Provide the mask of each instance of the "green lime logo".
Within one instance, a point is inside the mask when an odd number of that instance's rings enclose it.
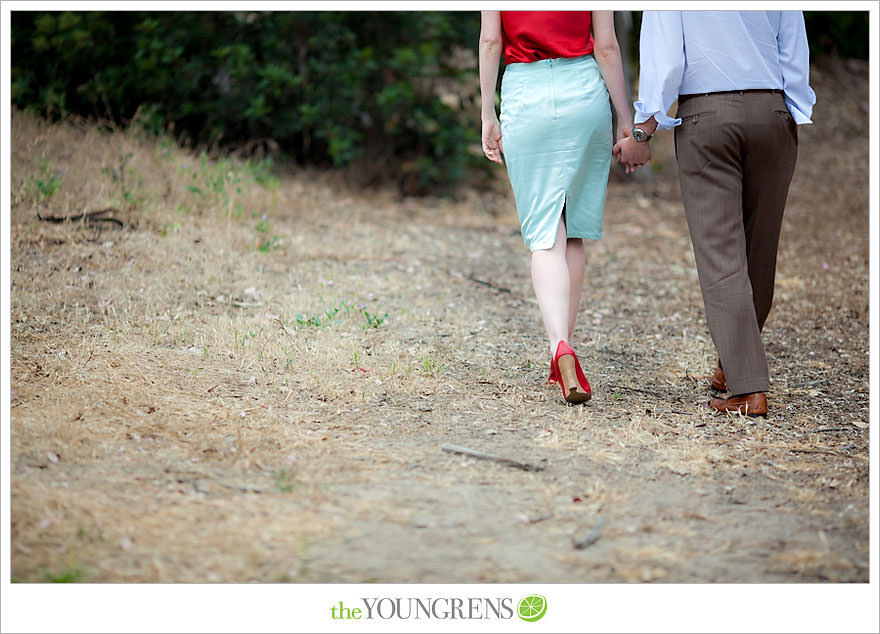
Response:
[[[523,620],[527,622],[534,622],[540,620],[545,614],[547,610],[547,602],[544,596],[538,595],[530,595],[523,598],[518,604],[518,616]]]

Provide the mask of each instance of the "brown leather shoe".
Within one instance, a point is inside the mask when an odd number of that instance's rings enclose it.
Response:
[[[725,399],[719,398],[710,400],[709,407],[721,412],[730,413],[738,413],[750,416],[766,416],[768,410],[766,394],[762,392],[757,392],[753,393],[734,396]]]
[[[723,369],[719,364],[716,369],[713,377],[710,384],[712,389],[717,391],[726,392],[727,388],[726,380]]]

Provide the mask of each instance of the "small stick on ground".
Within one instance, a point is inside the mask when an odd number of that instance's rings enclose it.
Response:
[[[829,382],[829,378],[820,379],[804,382],[793,384],[789,387],[796,388],[809,387],[824,384]]]
[[[276,318],[275,320],[276,322],[284,333],[295,342],[296,340],[280,319]]]
[[[595,543],[599,538],[607,523],[607,519],[601,516],[595,528],[592,529],[588,534],[581,538],[574,541],[574,547],[577,549],[583,549]]]
[[[466,277],[471,281],[485,286],[497,291],[511,294],[512,292],[510,289],[503,287],[498,286],[488,281],[477,278],[471,275]]]
[[[615,357],[609,357],[609,361],[617,363],[630,367],[636,367],[636,366],[629,362],[625,360]]]
[[[659,397],[662,395],[655,391],[632,387],[627,386],[615,385],[609,385],[605,388],[610,391],[615,391],[615,390],[635,392],[646,394]]]
[[[841,455],[837,452],[820,449],[806,449],[790,448],[788,450],[794,453],[808,453],[836,455],[834,456]]]
[[[443,451],[465,455],[479,459],[487,460],[528,471],[540,471],[545,470],[543,466],[528,464],[519,461],[490,454],[469,448],[447,443],[444,443],[441,448]]]
[[[92,212],[86,212],[79,214],[67,216],[61,216],[41,215],[38,211],[37,216],[39,220],[52,223],[61,223],[78,221],[83,220],[90,223],[103,222],[108,222],[116,224],[120,227],[125,227],[125,223],[119,219],[113,218],[108,218],[100,217],[110,213],[119,212],[114,208],[108,208]]]

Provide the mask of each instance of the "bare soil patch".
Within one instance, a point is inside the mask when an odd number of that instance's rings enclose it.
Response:
[[[765,420],[714,415],[704,406],[714,362],[677,185],[671,134],[658,134],[653,179],[611,179],[603,240],[591,245],[577,346],[595,394],[585,406],[569,407],[546,381],[549,358],[508,188],[462,192],[458,201],[402,199],[387,191],[358,192],[328,175],[290,171],[275,182],[254,165],[200,157],[126,131],[107,132],[70,122],[54,126],[14,112],[12,128],[11,449],[12,575],[15,580],[305,582],[754,582],[867,581],[869,526],[868,272],[867,65],[814,68],[815,126],[801,127],[801,149],[781,241],[776,302],[765,333],[772,373],[771,412]],[[543,467],[533,472],[443,451],[446,442]],[[36,215],[70,216],[108,208],[121,222],[41,222]]]

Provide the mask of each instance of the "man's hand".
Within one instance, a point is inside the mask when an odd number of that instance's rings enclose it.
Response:
[[[649,142],[637,142],[632,138],[632,134],[629,129],[624,132],[624,137],[613,146],[612,151],[618,162],[625,164],[627,174],[634,172],[637,168],[641,167],[651,159],[651,152]]]

